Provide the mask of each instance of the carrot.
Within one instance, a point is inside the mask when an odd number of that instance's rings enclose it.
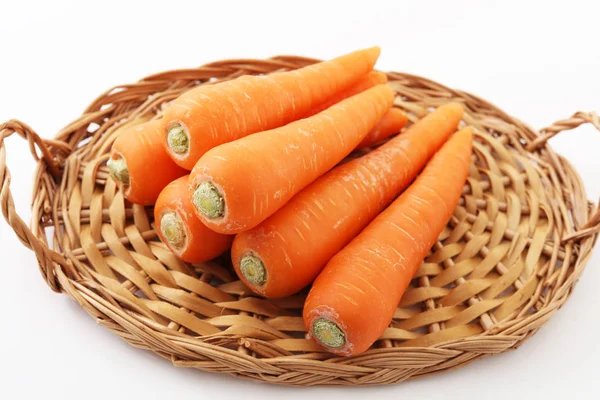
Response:
[[[408,121],[406,114],[399,109],[390,109],[382,118],[379,122],[357,147],[359,148],[371,146],[385,139],[398,132],[405,126]],[[349,97],[353,96],[379,84],[383,84],[387,82],[387,75],[378,71],[371,71],[350,88],[340,93],[333,98],[313,109],[307,117],[314,115]]]
[[[238,233],[254,227],[280,208],[294,195],[318,177],[333,167],[356,147],[390,107],[394,98],[392,90],[385,85],[379,85],[349,98],[310,118],[296,121],[277,129],[262,132],[213,148],[198,161],[190,176],[190,194],[197,214],[209,228],[221,233]]]
[[[162,120],[152,120],[147,122],[125,129],[114,142],[112,146],[110,157],[107,163],[111,177],[119,184],[123,191],[124,197],[133,203],[144,205],[153,205],[162,189],[171,181],[188,173],[172,161],[162,145],[162,135],[163,127]]]
[[[408,121],[406,114],[398,108],[390,108],[378,123],[357,146],[359,148],[372,146],[398,132],[405,126]]]
[[[367,350],[380,336],[391,321],[398,304],[416,271],[443,229],[458,203],[469,170],[473,130],[468,126],[455,134],[432,159],[415,182],[338,254],[333,257],[315,281],[305,303],[303,314],[304,321],[312,337],[329,351],[339,355],[355,355]]]
[[[154,208],[156,230],[162,241],[178,256],[185,261],[192,263],[204,262],[214,258],[230,248],[233,239],[232,235],[223,235],[212,231],[202,224],[194,214],[193,207],[187,196],[189,175],[185,175],[168,184],[160,194]]]
[[[309,117],[327,109],[328,108],[347,98],[351,97],[377,85],[387,83],[387,76],[385,73],[378,71],[372,71],[362,77],[353,85],[347,89],[337,94],[332,98],[316,107],[307,115],[304,117]]]
[[[459,104],[449,104],[439,108],[410,127],[407,131],[366,155],[339,166],[322,176],[295,196],[273,215],[254,228],[236,235],[231,252],[233,265],[238,275],[250,289],[267,297],[282,297],[290,295],[312,282],[328,261],[354,237],[404,189],[409,185],[418,173],[459,124],[463,111]]]
[[[297,70],[275,73],[263,76],[246,76],[213,85],[202,85],[183,94],[165,110],[165,130],[163,142],[172,158],[182,167],[190,170],[204,153],[215,146],[235,140],[250,134],[280,127],[305,116],[316,107],[353,85],[372,69],[379,55],[379,48],[374,47],[345,55],[332,60],[311,65]]]

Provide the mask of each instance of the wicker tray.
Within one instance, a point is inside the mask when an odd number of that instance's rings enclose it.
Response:
[[[308,339],[300,316],[305,293],[274,301],[253,297],[235,277],[226,255],[208,264],[188,265],[175,258],[154,234],[151,210],[126,203],[106,171],[107,152],[120,127],[159,115],[166,103],[194,85],[307,65],[318,60],[287,56],[264,60],[231,60],[212,63],[199,68],[161,73],[105,92],[52,140],[43,140],[25,124],[15,120],[0,125],[0,203],[3,214],[24,245],[35,251],[41,272],[51,289],[71,296],[98,322],[134,346],[154,351],[174,364],[282,384],[301,385],[331,384],[359,385],[395,383],[461,366],[482,357],[512,349],[534,334],[568,298],[587,261],[600,229],[600,213],[587,199],[582,182],[573,167],[546,144],[548,137],[588,122],[600,129],[598,115],[580,112],[537,133],[484,100],[419,77],[401,73],[388,73],[390,84],[397,92],[396,106],[406,110],[413,121],[428,112],[428,108],[456,100],[467,106],[464,121],[477,129],[472,168],[460,205],[401,301],[393,322],[376,344],[365,354],[344,359],[324,353]],[[37,164],[30,228],[16,214],[10,190],[10,174],[6,164],[4,139],[14,133],[28,140]],[[52,236],[52,246],[47,241],[47,232]]]

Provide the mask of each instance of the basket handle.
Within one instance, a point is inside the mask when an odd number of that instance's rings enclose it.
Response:
[[[65,143],[60,141],[42,139],[26,124],[17,120],[11,120],[0,125],[0,207],[5,219],[15,232],[22,243],[36,254],[40,270],[50,288],[55,291],[60,291],[58,280],[54,272],[55,266],[67,267],[67,262],[62,255],[50,249],[46,243],[37,237],[27,225],[17,214],[10,189],[11,175],[6,163],[6,150],[4,140],[15,133],[28,141],[33,158],[37,161],[43,160],[45,166],[55,179],[60,176],[60,168],[59,163],[51,150],[55,153],[59,150],[68,154],[71,148]],[[36,148],[40,150],[41,156],[37,153]]]
[[[600,132],[600,118],[597,113],[593,112],[588,113],[579,111],[567,119],[560,120],[545,128],[540,131],[540,135],[527,146],[527,150],[532,151],[536,150],[545,145],[549,139],[561,132],[571,130],[576,128],[583,124],[590,123]],[[564,242],[576,239],[581,239],[600,233],[600,201],[596,210],[586,224],[577,231],[563,237],[561,241]]]
[[[585,123],[590,123],[597,129],[600,131],[600,118],[595,111],[588,113],[579,111],[569,118],[557,121],[548,127],[540,130],[540,135],[527,146],[527,151],[533,151],[545,145],[548,140],[563,131],[574,129]]]

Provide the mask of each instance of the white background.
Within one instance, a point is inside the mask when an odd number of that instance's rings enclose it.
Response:
[[[116,84],[133,82],[142,77],[162,70],[193,67],[214,60],[243,57],[262,58],[284,53],[329,58],[364,46],[379,45],[383,49],[378,69],[412,72],[482,96],[538,129],[577,111],[600,111],[599,2],[505,1],[364,1],[359,4],[301,0],[292,2],[231,1],[185,2],[166,0],[159,2],[96,1],[0,1],[0,122],[15,117],[28,123],[44,137],[50,137],[79,114],[99,93]],[[27,395],[45,399],[167,398],[302,398],[325,395],[330,399],[366,397],[491,399],[541,397],[600,398],[599,369],[600,254],[596,252],[569,302],[544,328],[517,351],[489,358],[445,374],[389,387],[297,389],[260,384],[226,376],[175,368],[165,360],[132,347],[99,326],[72,301],[49,290],[39,275],[33,254],[21,245],[3,219],[0,223],[0,399],[23,398]],[[581,173],[591,199],[600,197],[599,133],[591,128],[580,128],[550,141],[557,151],[569,158]],[[33,166],[25,142],[14,137],[7,141],[9,166],[13,175],[12,189],[18,210],[28,221]]]

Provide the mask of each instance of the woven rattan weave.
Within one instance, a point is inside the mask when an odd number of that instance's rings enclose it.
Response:
[[[589,257],[600,228],[600,213],[588,200],[580,178],[569,162],[552,151],[546,142],[551,136],[589,122],[600,130],[599,116],[581,112],[537,132],[482,99],[419,77],[401,73],[389,73],[389,83],[397,93],[396,106],[408,112],[413,122],[434,107],[453,100],[465,104],[464,122],[476,128],[473,161],[460,205],[401,301],[392,324],[367,353],[346,359],[326,354],[307,338],[301,315],[305,292],[284,299],[270,300],[254,297],[236,278],[226,256],[207,264],[189,265],[178,260],[158,239],[154,231],[151,209],[127,203],[106,171],[107,153],[120,128],[158,116],[168,102],[195,85],[208,84],[248,74],[265,73],[307,65],[317,60],[287,56],[264,60],[231,60],[212,63],[198,68],[159,73],[130,85],[118,86],[99,96],[79,118],[68,125],[52,140],[42,139],[26,124],[14,120],[0,125],[0,203],[2,212],[24,245],[35,251],[43,277],[52,289],[72,297],[98,322],[134,346],[154,351],[174,364],[282,384],[301,385],[333,384],[338,385],[388,384],[461,366],[480,358],[512,349],[534,334],[568,298]],[[5,139],[15,133],[27,140],[38,163],[32,205],[32,219],[29,227],[17,216],[10,191],[10,174],[6,164]]]

